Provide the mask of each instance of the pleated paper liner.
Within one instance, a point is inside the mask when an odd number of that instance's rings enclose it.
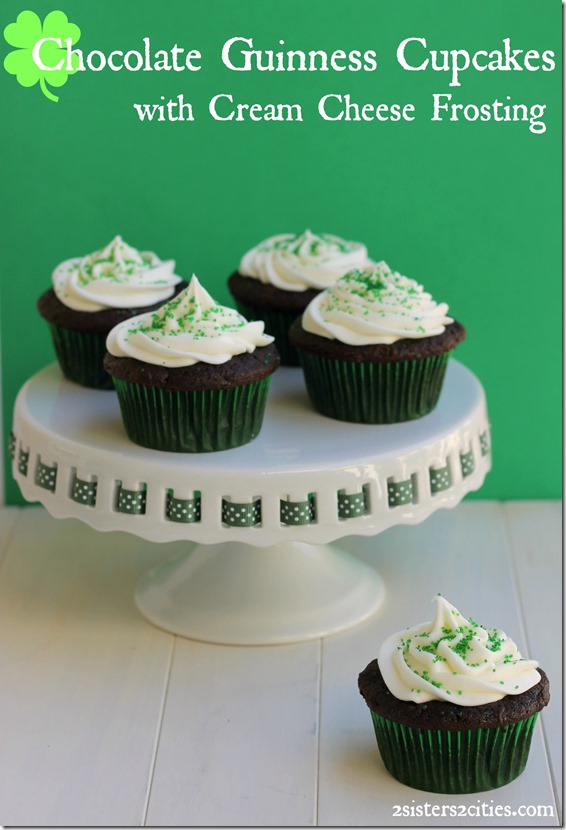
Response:
[[[249,321],[256,320],[262,320],[265,324],[265,333],[274,337],[276,346],[281,358],[281,365],[298,367],[300,364],[298,352],[290,343],[288,337],[288,330],[292,324],[299,315],[291,312],[279,311],[266,311],[244,305],[240,301],[236,301],[237,310]]]
[[[234,448],[247,443],[257,436],[261,428],[270,380],[269,376],[253,383],[225,390],[183,391],[167,391],[114,379],[125,429],[130,439],[141,446],[164,451],[193,453],[219,451]]]
[[[50,323],[49,326],[57,358],[62,371],[66,378],[80,385],[92,388],[109,390],[113,389],[112,377],[103,369],[103,360],[106,353],[106,335],[67,329]]]
[[[304,373],[307,390],[314,408],[322,414],[335,419],[356,423],[387,424],[411,420],[424,416],[433,410],[440,396],[449,355],[445,353],[434,357],[388,363],[355,363],[323,357],[299,350],[299,355]]]
[[[512,781],[522,773],[526,765],[534,727],[539,713],[515,724],[497,727],[460,731],[426,730],[405,726],[386,719],[370,710],[379,749],[386,768],[394,778],[410,787],[435,793],[462,794],[486,791],[500,787]]]

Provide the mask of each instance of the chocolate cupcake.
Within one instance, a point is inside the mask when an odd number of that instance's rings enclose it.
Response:
[[[369,262],[366,248],[362,243],[344,240],[331,234],[313,234],[307,229],[302,235],[282,234],[268,238],[246,253],[241,261],[239,270],[231,275],[228,284],[240,312],[250,320],[262,319],[265,323],[267,331],[274,335],[283,365],[299,365],[298,356],[288,341],[287,333],[292,322],[303,313],[308,304],[318,293],[331,285],[340,277],[353,268],[364,268]]]
[[[270,379],[280,361],[272,337],[263,333],[263,322],[249,322],[236,311],[216,304],[194,275],[187,288],[157,311],[141,315],[118,325],[109,333],[104,367],[112,377],[118,394],[124,426],[131,440],[145,447],[174,452],[206,452],[230,449],[249,442],[260,432]]]
[[[60,264],[53,273],[53,287],[42,294],[38,301],[38,311],[49,324],[56,354],[63,373],[68,379],[85,386],[103,389],[113,389],[112,380],[103,368],[107,335],[114,326],[129,318],[158,308],[187,285],[174,273],[175,261],[162,261],[152,252],[140,252],[128,245],[118,236],[103,249],[85,257],[70,259]]]
[[[302,316],[290,328],[289,337],[299,356],[311,402],[320,413],[335,419],[359,423],[382,424],[406,421],[426,415],[436,406],[442,389],[449,354],[465,337],[465,328],[447,315],[448,305],[436,303],[416,281],[393,272],[383,261],[367,269],[351,271],[312,300]]]
[[[436,598],[435,620],[394,634],[383,643],[378,655],[358,677],[359,690],[369,707],[380,753],[387,770],[401,782],[415,788],[438,793],[474,793],[503,786],[521,774],[527,762],[533,731],[538,714],[549,702],[549,681],[536,661],[522,658],[514,642],[498,629],[486,629],[471,619],[467,620],[439,594]]]

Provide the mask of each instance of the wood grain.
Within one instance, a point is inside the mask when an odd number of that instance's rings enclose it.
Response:
[[[147,624],[134,607],[132,591],[144,570],[181,550],[180,544],[154,545],[121,533],[102,534],[72,520],[55,521],[42,508],[0,509],[0,714],[3,738],[0,742],[0,823],[8,825],[73,826],[277,826],[508,825],[557,826],[561,799],[561,509],[558,503],[533,502],[507,504],[473,501],[448,511],[439,511],[417,527],[395,527],[375,538],[350,538],[343,543],[359,558],[379,570],[388,588],[385,604],[373,619],[340,635],[297,645],[241,648],[209,645],[177,638]],[[482,623],[508,631],[524,653],[539,660],[550,676],[552,703],[537,726],[527,770],[517,781],[496,791],[470,796],[437,796],[404,787],[386,773],[379,756],[367,707],[357,692],[357,674],[376,654],[380,641],[391,632],[427,618],[436,591]],[[482,802],[492,806],[549,805],[555,817],[394,818],[394,806],[448,805],[473,807]]]

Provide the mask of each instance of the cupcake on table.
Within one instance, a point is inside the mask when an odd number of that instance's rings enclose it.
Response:
[[[163,261],[152,251],[139,251],[126,243],[120,236],[116,236],[106,247],[87,256],[68,259],[56,267],[52,278],[53,286],[41,295],[38,301],[38,311],[49,324],[55,350],[62,372],[68,379],[85,386],[103,389],[113,389],[112,381],[103,368],[106,338],[111,329],[125,319],[156,309],[187,285],[174,272],[176,263],[172,260]]]
[[[380,752],[387,770],[402,783],[415,788],[438,793],[474,793],[503,786],[521,774],[526,765],[535,723],[539,713],[549,702],[549,680],[537,662],[522,657],[515,643],[500,629],[489,629],[464,616],[442,596],[437,595],[434,619],[393,634],[381,646],[378,656],[361,673],[358,680],[359,691],[369,707]]]
[[[297,354],[288,341],[287,333],[290,326],[297,316],[301,315],[311,300],[321,291],[329,287],[352,268],[364,268],[369,262],[366,246],[359,242],[345,240],[337,236],[325,233],[317,234],[307,230],[300,234],[280,234],[266,239],[247,252],[242,258],[239,268],[229,279],[228,284],[239,311],[249,319],[260,319],[265,321],[267,331],[273,334],[284,365],[299,365]]]

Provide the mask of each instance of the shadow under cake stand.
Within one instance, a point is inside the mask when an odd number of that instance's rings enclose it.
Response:
[[[467,492],[479,489],[491,465],[489,426],[483,389],[473,374],[455,360],[450,360],[441,399],[433,412],[418,420],[392,425],[357,425],[333,420],[317,414],[309,403],[300,369],[282,368],[273,375],[262,431],[251,444],[218,453],[180,454],[145,449],[132,443],[124,432],[116,396],[111,392],[85,389],[64,379],[55,363],[36,374],[21,388],[16,402],[11,447],[14,475],[26,500],[39,501],[57,518],[76,517],[99,531],[128,531],[152,542],[191,541],[185,553],[143,575],[134,597],[141,613],[159,627],[193,639],[228,644],[269,644],[300,641],[333,633],[365,620],[381,605],[385,588],[377,572],[331,542],[350,535],[373,536],[396,524],[418,524],[437,509],[455,506]]]

